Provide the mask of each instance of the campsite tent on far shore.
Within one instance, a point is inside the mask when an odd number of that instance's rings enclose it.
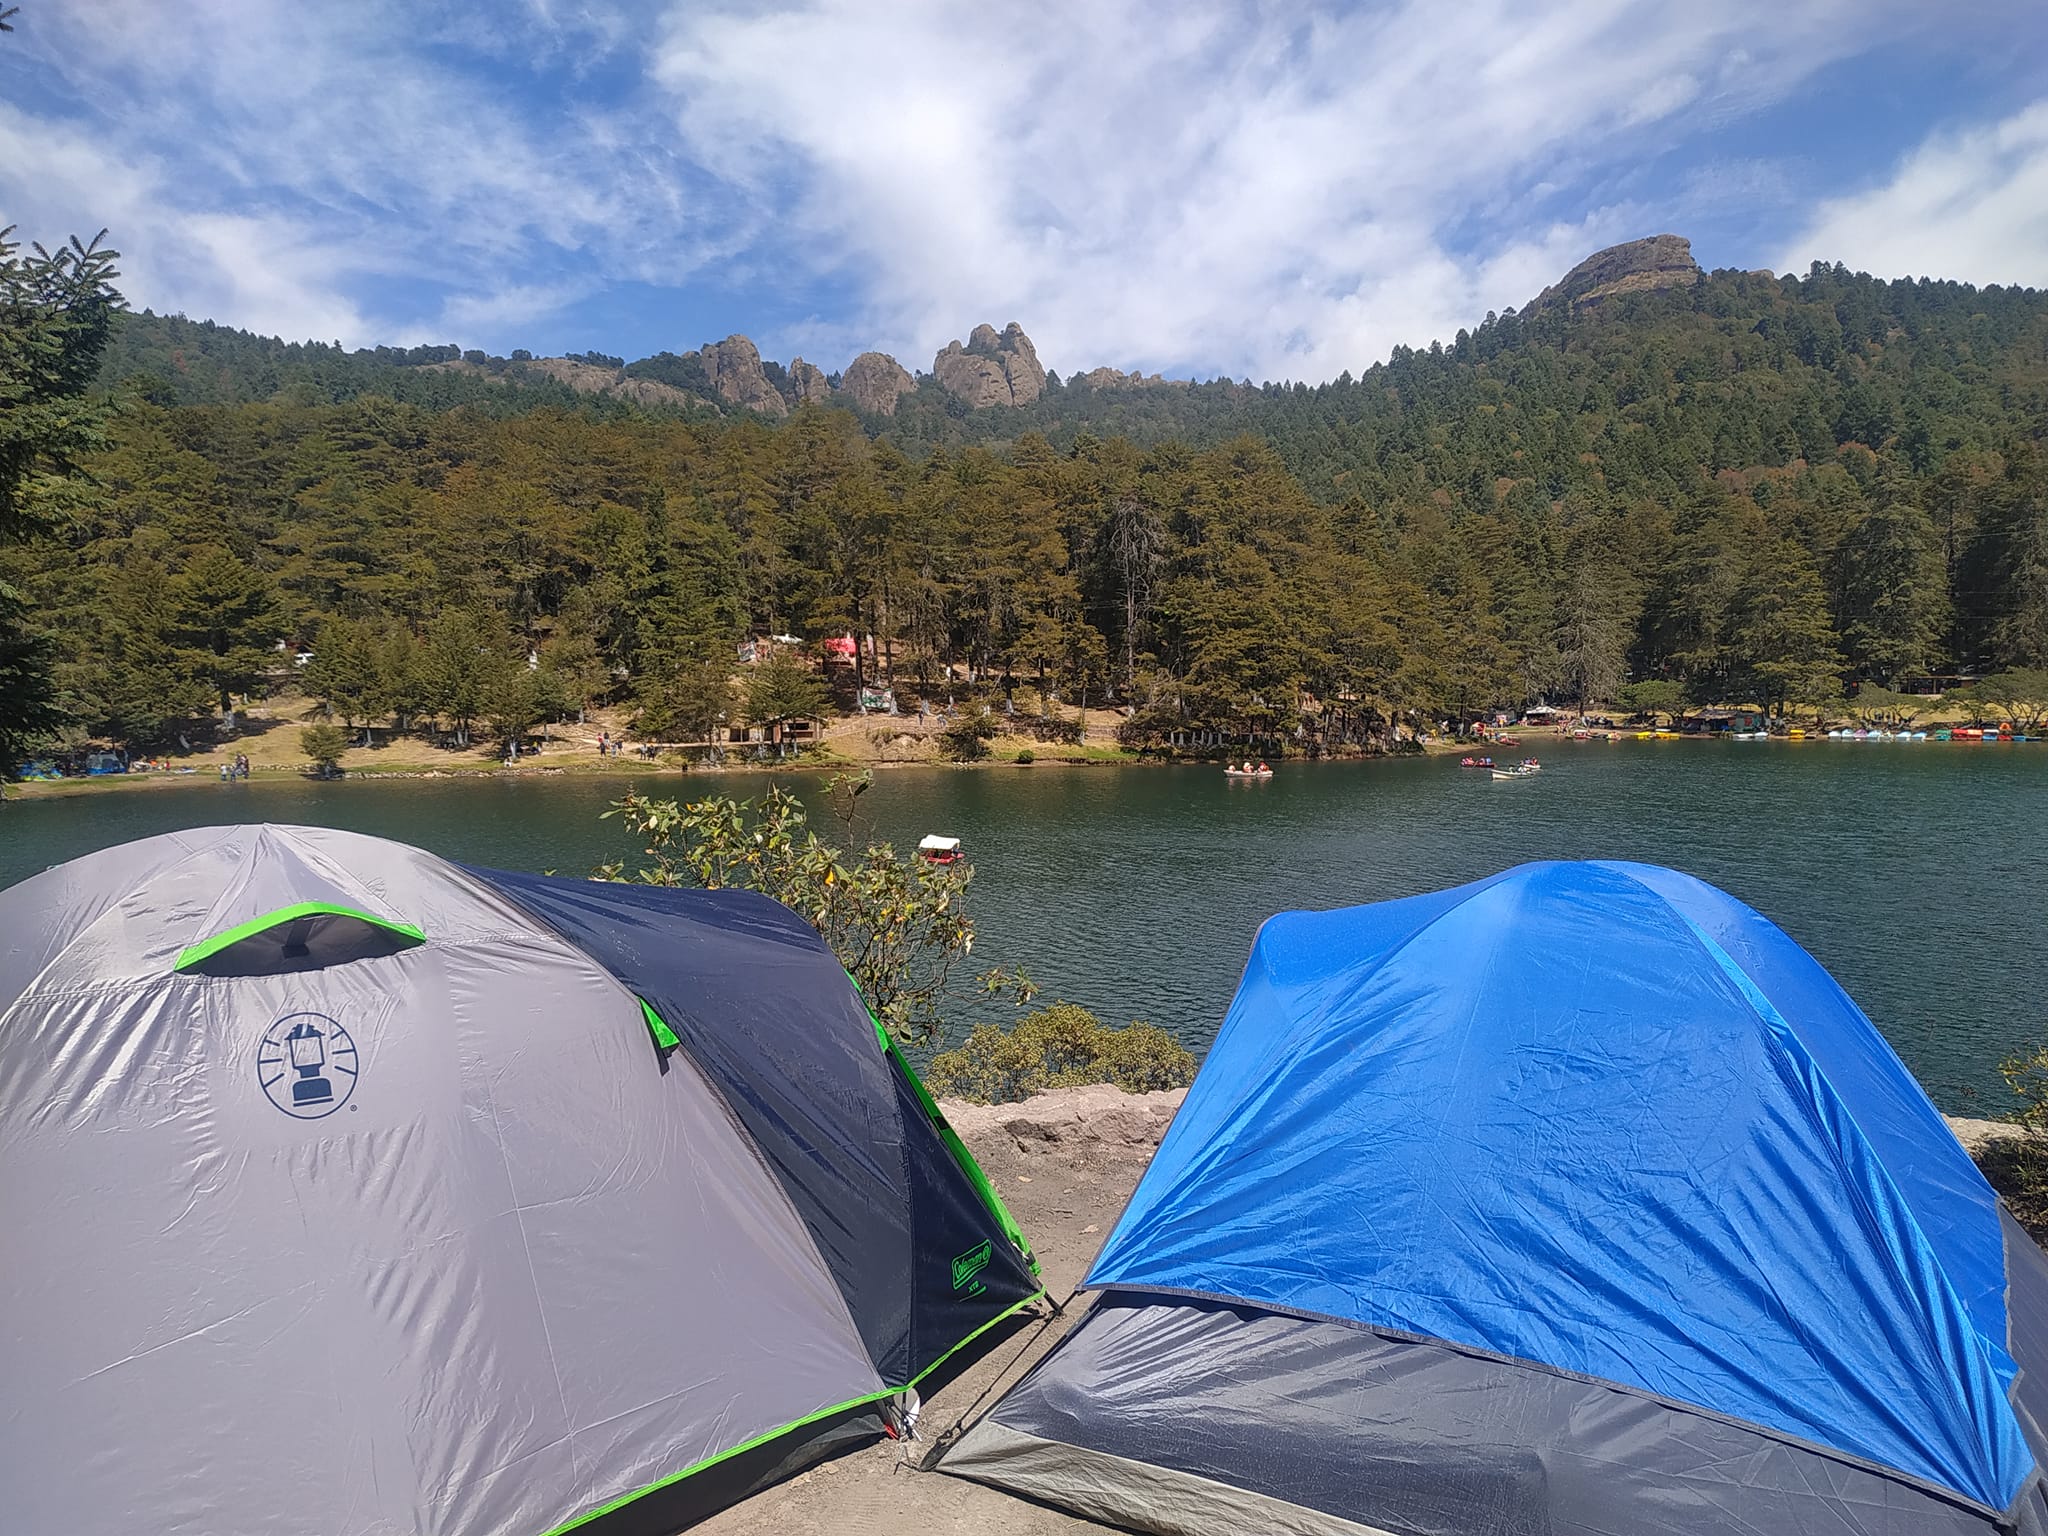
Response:
[[[1538,1531],[1548,1536],[2042,1536],[2048,1399],[2048,1268],[1879,1033],[1814,959],[1756,911],[1692,877],[1648,865],[1533,863],[1455,890],[1334,912],[1282,914],[1262,928],[1228,1017],[1169,1133],[1085,1281],[1099,1295],[1073,1332],[951,1450],[942,1467],[1131,1529],[1197,1536],[1280,1529],[1302,1536]]]
[[[811,926],[766,896],[586,882],[464,868],[396,842],[309,827],[249,826],[171,833],[71,861],[0,893],[0,1482],[7,1536],[545,1536],[654,1536],[905,1416],[919,1380],[1041,1293],[1035,1264],[993,1193]]]

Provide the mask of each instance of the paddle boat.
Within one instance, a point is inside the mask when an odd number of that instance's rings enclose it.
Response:
[[[1460,768],[1491,768],[1495,765],[1491,756],[1465,756],[1460,761]]]
[[[918,855],[928,862],[940,865],[951,865],[962,861],[961,842],[960,838],[926,834],[918,846]]]
[[[1273,770],[1262,762],[1255,768],[1248,763],[1242,768],[1226,764],[1225,771],[1226,778],[1247,779],[1269,779],[1273,777]]]

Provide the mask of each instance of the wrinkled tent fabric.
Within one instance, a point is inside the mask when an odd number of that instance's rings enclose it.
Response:
[[[309,828],[239,827],[170,834],[72,862],[0,893],[0,1382],[0,1488],[9,1536],[523,1536],[665,1530],[878,1424],[920,1376],[1042,1291],[978,1173],[955,1153],[818,935],[780,905],[750,893],[667,892],[463,869],[399,843]],[[335,945],[281,941],[311,906],[357,936]],[[200,967],[179,958],[226,936]]]
[[[1264,925],[1225,1023],[1178,1117],[1085,1282],[1104,1294],[1078,1330],[949,1454],[944,1467],[1147,1530],[1226,1531],[1240,1524],[1237,1493],[1283,1501],[1302,1530],[1869,1533],[2041,1530],[2043,1265],[1905,1068],[1842,989],[1785,933],[1723,892],[1670,870],[1618,863],[1531,864],[1452,891],[1343,911],[1285,914]]]

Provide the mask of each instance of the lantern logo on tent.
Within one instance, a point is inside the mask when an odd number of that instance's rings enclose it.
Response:
[[[280,1017],[264,1035],[257,1049],[257,1073],[265,1094],[278,1109],[298,1119],[318,1119],[336,1112],[348,1102],[358,1078],[358,1052],[348,1031],[334,1019],[318,1013],[300,1012]]]

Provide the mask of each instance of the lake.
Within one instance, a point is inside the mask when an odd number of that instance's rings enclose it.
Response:
[[[1775,919],[1835,973],[1948,1111],[2003,1112],[2008,1098],[1994,1068],[2003,1055],[2048,1033],[2048,746],[1710,741],[1542,742],[1543,774],[1500,784],[1444,758],[1285,765],[1271,782],[1228,782],[1215,767],[886,769],[859,803],[865,831],[907,849],[926,831],[960,836],[976,866],[977,963],[1021,963],[1045,990],[1117,1021],[1147,1017],[1199,1050],[1219,1025],[1259,922],[1279,909],[1343,905],[1445,887],[1535,858],[1621,857],[1675,865],[1718,884]],[[216,784],[15,802],[0,809],[0,886],[92,849],[164,831],[225,821],[304,821],[404,839],[464,861],[575,874],[634,849],[600,813],[630,783],[664,792],[758,794],[761,778],[699,774],[650,780],[589,777]]]

